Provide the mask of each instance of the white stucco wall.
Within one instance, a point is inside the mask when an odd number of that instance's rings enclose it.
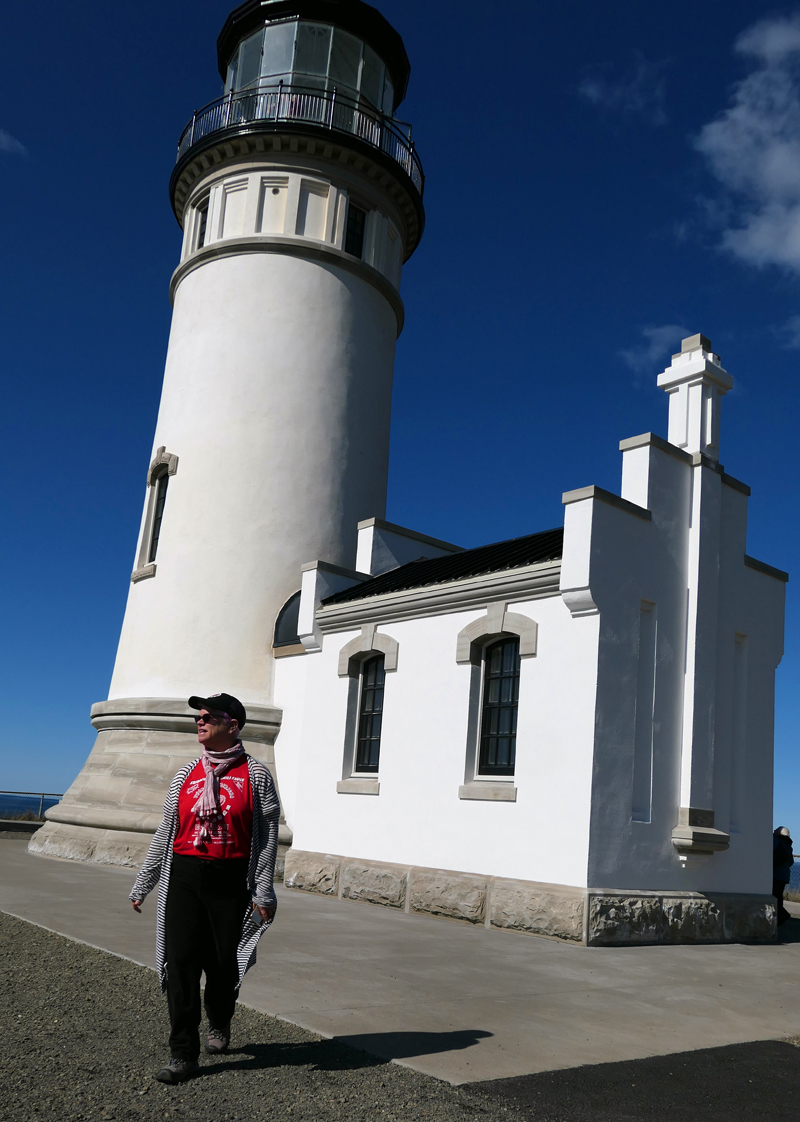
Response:
[[[622,496],[652,511],[651,521],[601,500],[588,498],[567,508],[565,558],[571,547],[570,518],[591,519],[591,546],[588,561],[591,598],[599,610],[600,642],[589,881],[601,888],[769,893],[771,885],[771,815],[774,672],[782,653],[784,583],[745,565],[747,496],[715,469],[683,462],[654,446],[626,450]],[[634,821],[634,781],[639,659],[640,610],[643,600],[658,614],[652,749],[652,806],[649,821]],[[729,850],[681,861],[671,839],[681,805],[714,810],[716,828],[731,833]],[[698,599],[698,623],[689,659],[686,648],[687,597]],[[746,672],[734,668],[737,638],[746,637]],[[704,536],[700,562],[691,542],[691,517]],[[695,721],[687,752],[686,722]],[[733,787],[737,821],[730,823]],[[706,473],[700,498],[699,472]]]
[[[455,663],[457,633],[484,611],[470,611],[381,624],[378,629],[399,643],[398,670],[386,675],[378,796],[337,793],[337,782],[342,779],[349,679],[337,677],[338,653],[358,632],[326,634],[321,652],[277,662],[275,700],[288,714],[300,703],[304,716],[285,719],[275,747],[286,813],[297,849],[585,887],[591,790],[597,619],[572,620],[559,596],[508,605],[539,622],[538,656],[521,660],[515,803],[459,799],[459,786],[465,782],[471,667]],[[297,776],[289,788],[288,775]]]
[[[388,302],[374,286],[335,265],[298,256],[247,253],[209,261],[184,277],[177,290],[161,403],[153,445],[179,456],[178,470],[169,483],[155,576],[131,586],[109,697],[170,696],[226,689],[251,702],[271,701],[271,638],[276,613],[299,584],[299,564],[318,558],[353,567],[358,520],[384,514],[392,373],[398,320]]]

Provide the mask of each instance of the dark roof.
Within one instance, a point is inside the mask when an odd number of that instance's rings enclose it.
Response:
[[[328,597],[322,601],[323,605],[337,604],[409,589],[446,583],[479,575],[507,570],[562,558],[563,526],[555,529],[475,548],[438,558],[414,561]]]
[[[400,105],[406,94],[410,71],[410,63],[401,37],[378,10],[361,0],[247,0],[230,13],[217,40],[218,67],[224,82],[227,75],[228,63],[241,40],[269,20],[296,18],[332,25],[353,34],[370,45],[389,69],[394,89],[394,108]]]

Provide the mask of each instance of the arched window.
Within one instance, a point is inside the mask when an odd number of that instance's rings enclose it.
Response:
[[[165,466],[156,478],[155,483],[156,488],[151,535],[147,561],[151,563],[155,562],[163,517],[169,477],[167,469]]]
[[[299,644],[300,640],[298,634],[298,622],[301,592],[299,590],[289,598],[281,609],[277,617],[274,630],[273,647],[282,647]]]
[[[518,636],[500,639],[486,647],[484,653],[483,690],[479,761],[479,774],[486,776],[514,776],[520,668],[520,641]]]
[[[361,665],[358,730],[355,773],[377,773],[379,761],[385,675],[383,654],[364,660]]]
[[[131,575],[131,581],[135,583],[146,578],[155,576],[156,570],[156,559],[162,528],[169,478],[177,473],[178,456],[167,452],[163,445],[157,449],[155,457],[149,467],[147,477],[147,494],[143,529],[140,543],[137,567]]]

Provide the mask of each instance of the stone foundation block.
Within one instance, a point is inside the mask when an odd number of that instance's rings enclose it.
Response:
[[[286,854],[284,876],[284,882],[287,887],[329,895],[338,895],[338,887],[340,862],[337,857],[307,852],[297,852],[291,849]]]
[[[772,896],[761,897],[729,895],[724,898],[724,937],[726,941],[772,941],[775,937],[777,926],[777,919],[775,903]]]
[[[490,921],[494,927],[582,942],[583,938],[584,903],[583,893],[579,890],[572,894],[550,890],[546,887],[517,882],[495,880],[491,887]]]
[[[486,915],[487,893],[487,883],[485,878],[475,878],[437,870],[412,869],[410,888],[410,911],[464,920],[473,923],[483,923]]]
[[[346,899],[359,900],[394,908],[404,908],[406,895],[407,869],[387,866],[350,862],[343,862],[341,869],[341,898]]]
[[[595,946],[612,945],[626,945],[661,942],[662,914],[661,902],[658,897],[597,895],[590,898],[588,943]]]
[[[77,827],[64,824],[46,822],[44,826],[33,835],[27,847],[29,853],[50,857],[55,857],[88,862],[92,861],[98,844],[107,831],[83,827]]]
[[[138,870],[144,860],[152,838],[151,834],[122,831],[107,830],[98,842],[92,859],[93,863],[126,867]]]
[[[672,943],[717,943],[723,941],[724,935],[722,909],[710,899],[702,896],[687,898],[662,897],[663,932],[664,941]]]

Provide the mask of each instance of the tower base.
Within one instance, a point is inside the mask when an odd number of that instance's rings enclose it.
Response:
[[[137,698],[106,701],[92,706],[92,722],[98,733],[95,744],[79,775],[59,803],[45,813],[46,824],[32,836],[27,851],[37,855],[134,868],[141,865],[153,835],[161,819],[163,804],[170,782],[179,769],[199,754],[194,713],[182,699]],[[248,718],[241,738],[247,752],[268,767],[278,788],[273,747],[283,712],[273,707],[248,705]],[[281,875],[286,851],[291,844],[291,832],[281,816],[277,875]]]

